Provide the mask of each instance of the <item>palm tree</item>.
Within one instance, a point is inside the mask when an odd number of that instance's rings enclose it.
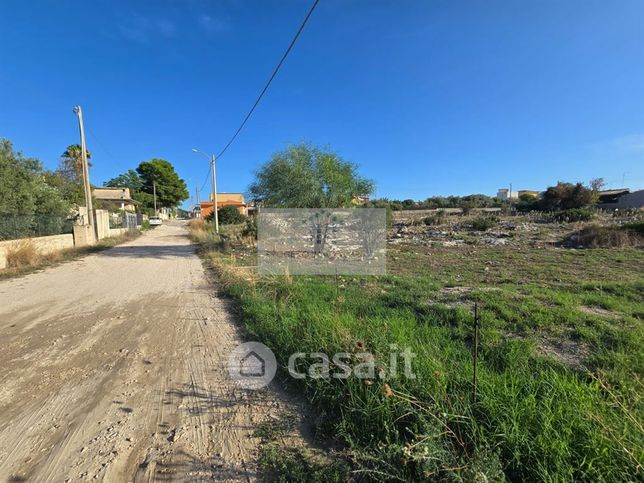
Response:
[[[67,148],[61,156],[61,170],[65,172],[67,175],[76,179],[82,179],[83,168],[82,155],[82,150],[80,144],[74,144],[67,147]],[[88,160],[88,166],[92,166],[89,160],[91,158],[91,154],[88,149],[86,152]]]

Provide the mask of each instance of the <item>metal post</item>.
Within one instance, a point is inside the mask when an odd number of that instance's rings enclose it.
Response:
[[[153,181],[153,190],[154,204],[154,208],[155,216],[159,217],[158,216],[157,207],[156,186],[156,183],[157,182]]]
[[[475,303],[474,308],[474,331],[473,372],[473,394],[472,401],[475,402],[476,400],[477,386],[477,370],[478,348],[479,338],[478,309],[478,305],[479,304]]]
[[[218,216],[217,194],[216,181],[216,173],[215,169],[216,161],[214,153],[211,158],[212,185],[213,199],[213,204],[215,225],[215,229],[217,234],[219,233]]]
[[[92,198],[90,181],[89,180],[89,170],[87,156],[82,110],[81,106],[76,106],[73,110],[77,115],[79,122],[79,126],[81,142],[82,171],[83,173],[83,182],[85,194],[86,206],[88,213],[88,220],[93,232],[95,231],[94,226],[94,219]]]

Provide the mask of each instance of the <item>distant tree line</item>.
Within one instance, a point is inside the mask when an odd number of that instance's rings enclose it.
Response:
[[[508,203],[497,198],[481,194],[473,194],[464,196],[440,196],[430,197],[421,201],[417,201],[410,199],[401,200],[382,198],[370,201],[370,204],[382,206],[387,205],[394,211],[405,210],[422,210],[444,208],[460,208],[466,211],[475,208],[480,208],[501,207],[508,206]]]
[[[463,196],[440,196],[430,197],[422,201],[416,201],[412,199],[399,200],[384,198],[369,201],[369,206],[387,207],[394,211],[405,210],[421,210],[447,208],[460,208],[466,213],[472,209],[497,207],[507,209],[513,208],[520,212],[537,211],[550,211],[555,212],[568,210],[589,208],[597,203],[599,199],[599,193],[604,183],[602,179],[595,179],[590,182],[589,186],[585,186],[581,183],[558,182],[555,186],[548,187],[541,197],[530,194],[522,194],[518,200],[509,201],[481,194],[475,194]]]

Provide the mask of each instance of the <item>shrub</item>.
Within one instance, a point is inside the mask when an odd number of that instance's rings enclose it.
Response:
[[[194,230],[203,230],[205,227],[205,221],[201,218],[192,218],[188,223],[188,225],[189,229]]]
[[[585,187],[580,183],[575,184],[559,182],[556,186],[548,187],[539,203],[542,210],[565,210],[590,206],[593,202],[594,195],[592,190]]]
[[[390,229],[393,224],[394,219],[393,212],[394,208],[389,202],[382,200],[375,200],[367,203],[364,207],[373,208],[384,208],[386,211],[386,227]]]
[[[32,240],[28,239],[29,240],[21,240],[13,244],[8,248],[6,253],[7,265],[10,268],[18,268],[36,265],[41,258]]]
[[[485,231],[497,225],[500,221],[497,216],[481,216],[474,219],[471,224],[472,229],[478,231]]]
[[[595,213],[591,210],[582,208],[575,208],[571,209],[563,210],[556,212],[553,216],[553,220],[560,222],[570,222],[589,221],[595,217]]]
[[[243,223],[246,219],[246,217],[240,213],[236,206],[228,205],[218,209],[218,220],[219,224],[223,225],[232,224],[238,224]],[[206,218],[207,221],[212,221],[214,218],[214,213],[210,213]]]
[[[254,216],[247,219],[244,227],[241,233],[241,237],[251,237],[256,240],[257,236],[257,222]]]
[[[644,235],[644,221],[639,221],[637,222],[632,222],[622,226],[622,229],[629,230],[637,233],[641,235]]]
[[[531,194],[521,194],[518,201],[515,206],[518,212],[528,212],[539,209],[539,204],[540,200],[535,196]]]
[[[425,225],[432,226],[440,225],[444,223],[446,218],[446,215],[444,211],[437,211],[436,213],[430,216],[426,217],[422,220]]]
[[[625,227],[620,227],[614,226],[604,227],[596,225],[592,225],[583,229],[576,234],[571,235],[567,241],[571,244],[588,248],[612,248],[635,247],[644,245],[644,236],[636,231]]]

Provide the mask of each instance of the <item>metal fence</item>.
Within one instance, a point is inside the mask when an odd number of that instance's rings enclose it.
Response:
[[[109,222],[109,226],[111,229],[124,228],[131,230],[136,230],[138,226],[142,225],[142,219],[139,223],[137,214],[133,213],[121,212],[116,213],[110,213]]]
[[[61,217],[45,215],[0,214],[0,240],[10,240],[15,239],[73,233],[73,220],[66,217]]]
[[[137,229],[137,215],[133,213],[125,213],[123,227],[128,229],[128,230],[132,231]]]
[[[109,216],[109,228],[112,229],[122,228],[124,225],[124,218],[123,213],[119,212],[117,213],[110,213]]]

